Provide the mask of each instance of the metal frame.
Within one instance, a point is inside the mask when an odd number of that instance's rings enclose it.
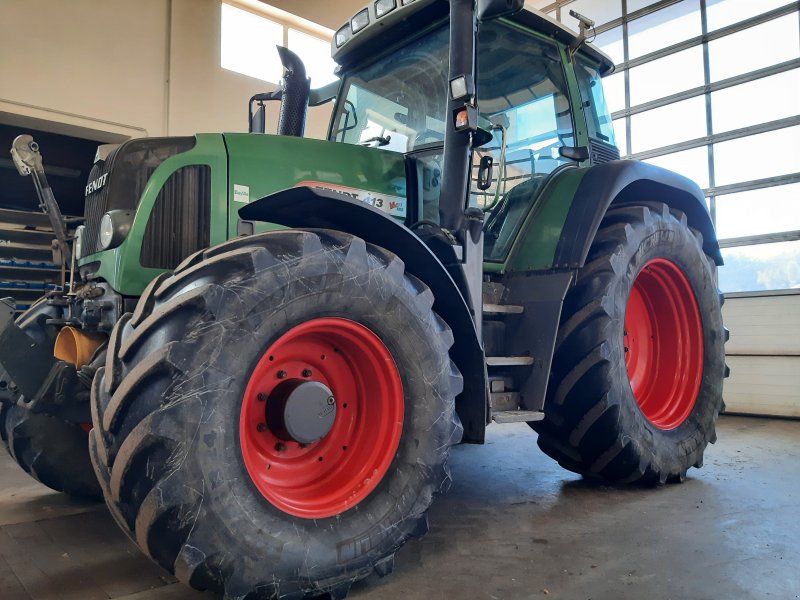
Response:
[[[720,90],[800,68],[800,57],[711,83],[708,43],[790,14],[800,15],[800,2],[794,1],[769,11],[710,32],[708,26],[706,0],[700,0],[701,35],[671,45],[632,59],[629,54],[628,27],[630,22],[678,3],[681,0],[661,0],[628,14],[626,0],[619,0],[622,16],[595,27],[595,35],[621,27],[623,47],[623,62],[616,65],[615,70],[623,73],[625,108],[611,114],[613,120],[625,119],[626,147],[621,149],[626,158],[644,160],[695,148],[707,147],[709,186],[703,190],[708,202],[712,220],[716,226],[717,196],[800,182],[800,171],[778,176],[721,186],[717,186],[714,162],[714,144],[721,142],[800,125],[800,114],[785,118],[720,133],[713,132],[711,93]],[[706,136],[637,153],[632,153],[632,137],[631,116],[699,96],[705,96],[706,116]],[[704,78],[702,85],[631,107],[630,84],[630,69],[696,46],[702,46]],[[729,248],[778,242],[800,240],[800,231],[789,231],[720,240],[720,248]],[[574,0],[557,0],[541,8],[542,12],[554,12],[559,21]]]

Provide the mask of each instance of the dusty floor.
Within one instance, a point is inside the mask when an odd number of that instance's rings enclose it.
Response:
[[[655,489],[618,489],[591,485],[554,464],[536,449],[535,434],[523,425],[492,426],[486,447],[465,446],[454,449],[452,460],[454,486],[431,509],[431,531],[423,541],[410,541],[398,555],[395,574],[382,580],[373,577],[354,586],[350,597],[365,600],[454,598],[475,599],[644,599],[707,600],[766,598],[788,600],[800,597],[800,422],[730,417],[721,418],[718,443],[706,453],[706,467],[691,471],[687,483]],[[215,600],[216,596],[192,592],[146,560],[117,528],[102,506],[79,504],[32,482],[3,451],[0,460],[0,600],[35,599]]]

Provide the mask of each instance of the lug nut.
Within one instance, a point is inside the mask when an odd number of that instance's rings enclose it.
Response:
[[[266,431],[267,427],[268,426],[264,423],[260,423],[257,425],[257,429],[259,432],[263,432]]]
[[[257,397],[258,401],[266,401],[267,397],[266,394],[262,393],[258,393]]]
[[[334,396],[329,396],[327,399],[327,404],[330,405],[331,405],[335,404],[335,400]]]
[[[311,377],[312,373],[313,372],[309,369],[304,369],[302,372],[302,376],[306,378]]]
[[[285,444],[284,444],[280,442],[275,444],[275,450],[279,452],[283,452],[286,448]]]
[[[287,375],[286,371],[282,370],[279,370],[277,374],[278,379],[283,379],[287,377]]]

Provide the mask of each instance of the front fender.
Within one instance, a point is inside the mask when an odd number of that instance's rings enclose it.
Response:
[[[452,329],[455,340],[449,354],[464,377],[464,390],[457,400],[456,408],[464,428],[464,441],[482,443],[486,424],[487,406],[487,380],[483,349],[467,304],[456,283],[436,255],[409,229],[377,209],[334,191],[302,186],[283,190],[253,202],[238,210],[242,220],[268,222],[295,228],[320,228],[333,229],[353,235],[396,254],[404,261],[407,272],[422,280],[431,290],[435,298],[434,309]]]

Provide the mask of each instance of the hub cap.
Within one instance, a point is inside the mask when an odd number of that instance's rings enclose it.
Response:
[[[664,430],[675,429],[683,423],[691,413],[697,398],[703,373],[704,345],[702,322],[696,299],[690,284],[683,272],[675,263],[664,259],[655,259],[646,264],[635,279],[626,308],[624,336],[625,359],[632,391],[643,414],[655,426]]]
[[[303,518],[324,518],[339,514],[360,502],[372,492],[386,473],[397,451],[402,431],[404,412],[404,396],[399,372],[389,350],[371,330],[353,321],[339,318],[318,318],[290,329],[268,348],[254,369],[247,386],[242,404],[239,433],[243,459],[253,483],[266,500],[285,512]]]

